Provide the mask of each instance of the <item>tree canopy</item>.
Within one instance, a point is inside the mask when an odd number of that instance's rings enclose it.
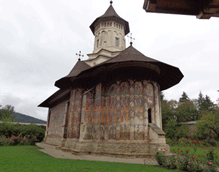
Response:
[[[0,121],[10,121],[10,122],[14,121],[14,117],[12,115],[14,111],[14,107],[10,105],[7,105],[3,107],[0,109]]]
[[[163,125],[165,126],[170,119],[174,119],[177,123],[191,121],[196,121],[201,119],[204,112],[208,111],[209,112],[214,113],[216,112],[218,108],[218,104],[214,104],[213,102],[208,95],[204,96],[200,91],[198,98],[196,99],[190,99],[186,92],[183,92],[181,96],[178,101],[174,100],[166,100],[165,97],[163,93],[161,95],[162,115]]]

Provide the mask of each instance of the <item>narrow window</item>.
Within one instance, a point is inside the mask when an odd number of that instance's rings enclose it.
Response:
[[[119,44],[119,38],[116,38],[115,42],[116,41],[115,43],[118,48]]]
[[[99,46],[99,38],[97,41],[97,49]]]
[[[148,122],[151,123],[152,123],[152,122],[151,109],[148,109]]]

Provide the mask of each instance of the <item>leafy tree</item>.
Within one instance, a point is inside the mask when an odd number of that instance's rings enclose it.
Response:
[[[166,132],[166,137],[172,139],[174,139],[175,138],[177,133],[176,129],[177,123],[174,119],[170,119],[167,124],[165,128],[164,127],[165,134]]]
[[[199,119],[199,117],[198,112],[194,103],[192,103],[194,102],[190,100],[186,100],[181,103],[180,102],[177,108],[176,107],[176,112],[177,122],[181,122],[194,121]]]
[[[204,130],[209,129],[214,132],[217,136],[219,139],[219,112],[218,110],[214,113],[208,111],[202,112],[202,118],[197,122],[196,126],[198,130]]]
[[[10,121],[10,122],[14,121],[14,117],[12,115],[14,111],[14,107],[10,105],[7,105],[1,109],[0,110],[0,121]]]
[[[183,124],[179,129],[177,135],[176,134],[177,139],[184,138],[188,138],[189,136],[189,125],[187,124]]]
[[[167,126],[166,125],[170,119],[175,119],[175,110],[177,106],[178,102],[174,100],[166,101],[168,100],[164,100],[161,102],[162,116],[162,120],[163,126]]]
[[[184,91],[179,100],[179,104],[181,104],[186,101],[190,100],[188,96]]]

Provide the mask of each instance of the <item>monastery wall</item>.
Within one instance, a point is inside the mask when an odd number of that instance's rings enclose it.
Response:
[[[149,120],[148,111],[151,115],[151,123],[156,123],[160,128],[161,124],[160,118],[161,119],[159,99],[159,86],[154,82],[142,81],[144,82],[130,80],[126,82],[117,82],[113,84],[109,87],[104,86],[100,84],[94,89],[86,93],[84,97],[86,101],[84,99],[85,105],[85,109],[81,119],[83,126],[81,133],[83,136],[82,140],[145,140],[149,141],[148,120]]]
[[[50,107],[49,113],[47,131],[47,137],[61,139],[63,137],[62,128],[65,117],[66,109],[66,101],[65,101],[61,103],[51,108]]]
[[[125,82],[118,81],[113,83],[104,85],[100,83],[90,90],[86,91],[79,88],[72,89],[70,95],[70,99],[58,104],[50,109],[49,122],[46,143],[68,148],[72,151],[89,153],[87,152],[99,153],[103,152],[111,154],[119,153],[122,154],[145,153],[154,153],[158,145],[160,149],[163,146],[166,150],[169,146],[165,144],[165,139],[162,132],[159,136],[159,131],[156,131],[162,124],[160,120],[161,116],[159,88],[158,83],[145,80],[140,81],[129,80]],[[155,127],[151,127],[155,124]]]

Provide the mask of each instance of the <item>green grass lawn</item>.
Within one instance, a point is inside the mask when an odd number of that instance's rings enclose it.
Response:
[[[165,169],[156,167],[148,165],[132,164],[118,163],[104,162],[92,161],[78,160],[60,159],[54,158],[42,152],[38,151],[39,147],[35,146],[8,146],[6,147],[0,147],[0,172],[29,172],[61,172],[59,171],[67,172],[76,171],[83,172],[87,171],[88,172],[93,172],[91,171],[98,172],[108,171],[119,172],[127,172],[132,171],[139,172],[143,171],[152,172],[167,172],[172,170]]]

